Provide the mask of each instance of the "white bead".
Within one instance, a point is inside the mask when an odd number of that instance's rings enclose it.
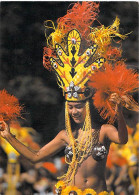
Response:
[[[71,39],[72,43],[72,44],[76,44],[76,39],[74,38]]]
[[[85,52],[87,53],[86,54],[89,56],[91,54],[89,50]]]
[[[94,70],[96,69],[96,66],[93,66],[91,67],[93,71]]]
[[[57,64],[55,63],[54,62],[53,66],[56,70],[57,67]]]
[[[70,87],[69,86],[66,88],[68,92],[69,90],[70,92]]]
[[[72,80],[70,83],[70,87],[74,87],[74,82]]]
[[[68,93],[68,97],[71,98],[72,94],[70,93]]]
[[[74,92],[73,95],[73,97],[77,98],[78,96],[77,92]]]
[[[60,56],[62,55],[62,51],[59,50],[58,53],[59,57]]]
[[[74,86],[74,90],[77,91],[81,88],[78,86]]]

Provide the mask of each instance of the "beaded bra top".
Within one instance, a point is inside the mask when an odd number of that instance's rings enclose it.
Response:
[[[93,160],[100,161],[102,160],[107,156],[108,152],[105,146],[100,143],[97,143],[99,144],[95,146],[92,150],[92,157],[95,159]],[[67,161],[71,161],[73,156],[72,147],[70,146],[66,146],[65,151],[65,156]]]
[[[91,155],[93,155],[91,156],[95,159],[93,160],[100,161],[102,160],[107,156],[108,152],[105,146],[98,141],[93,147],[91,151],[88,155],[87,157]],[[66,161],[70,162],[71,160],[72,162],[73,153],[72,146],[67,145],[64,152],[65,152],[65,155]]]

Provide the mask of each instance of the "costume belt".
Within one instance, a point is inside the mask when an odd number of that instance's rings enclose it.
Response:
[[[62,185],[60,185],[64,182],[60,181],[56,184],[56,194],[59,195],[114,195],[114,192],[110,192],[104,191],[98,193],[94,190],[90,188],[88,188],[83,191],[77,187],[75,186],[67,186],[67,187]]]

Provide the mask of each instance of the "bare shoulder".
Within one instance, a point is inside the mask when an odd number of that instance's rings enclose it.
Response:
[[[109,134],[112,134],[112,132],[117,132],[117,130],[113,125],[107,124],[103,124],[100,129],[100,141],[104,142],[102,141],[107,137],[109,137]]]
[[[113,125],[107,124],[103,124],[101,127],[101,131],[105,131],[103,132],[111,130],[109,131],[113,130],[117,130],[116,129]]]
[[[64,130],[62,130],[56,135],[62,137],[66,136],[66,131]]]
[[[62,130],[57,134],[56,138],[57,137],[63,141],[63,142],[67,143],[67,135],[66,130]]]

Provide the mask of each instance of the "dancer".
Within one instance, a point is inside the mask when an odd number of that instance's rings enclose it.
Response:
[[[44,65],[47,69],[52,70],[56,73],[58,80],[58,85],[63,89],[63,93],[65,97],[65,129],[60,131],[56,137],[37,152],[31,150],[18,141],[10,132],[9,126],[2,120],[0,124],[5,126],[1,130],[1,136],[7,140],[18,152],[34,163],[41,161],[48,158],[64,148],[65,148],[65,158],[66,162],[69,166],[67,172],[59,178],[59,181],[56,185],[56,190],[57,194],[68,195],[77,194],[75,195],[100,194],[108,194],[105,179],[105,167],[110,144],[112,142],[119,144],[126,144],[128,140],[127,130],[122,111],[122,107],[124,106],[132,108],[137,108],[136,104],[128,94],[128,92],[132,92],[137,87],[137,76],[134,72],[127,69],[125,64],[121,57],[121,49],[112,46],[112,38],[117,36],[123,39],[127,36],[119,34],[119,19],[117,18],[111,26],[105,27],[102,25],[96,28],[92,28],[91,26],[96,19],[99,11],[99,4],[95,2],[83,2],[81,3],[75,3],[72,9],[68,10],[67,14],[58,20],[58,25],[56,29],[52,21],[45,21],[45,28],[53,28],[54,30],[47,38],[47,46],[44,50]],[[92,112],[90,112],[90,105],[93,101],[100,114],[104,119],[109,118],[109,123],[113,123],[117,118],[118,128],[117,128],[110,124],[104,124],[97,128],[94,127]],[[116,67],[120,72],[121,78],[120,82],[117,81],[114,86],[109,85],[109,72],[111,77],[117,71]],[[100,91],[94,80],[100,72],[108,77],[101,82],[105,84]],[[123,83],[129,75],[133,85],[127,88],[127,82],[123,87]],[[124,69],[127,75],[122,74]],[[98,77],[99,82],[102,79]],[[93,93],[95,88],[95,96]],[[101,100],[103,100],[101,106]]]
[[[75,140],[74,146],[77,151],[78,148],[78,158],[73,155],[74,153],[72,148],[72,144],[69,138],[70,137],[65,130],[60,131],[60,133],[49,143],[42,148],[37,152],[32,151],[28,148],[19,142],[10,132],[8,125],[4,122],[1,122],[5,125],[5,129],[1,132],[1,136],[7,140],[17,151],[23,155],[29,160],[34,163],[41,161],[48,158],[60,150],[66,147],[66,156],[68,163],[73,157],[76,158],[72,163],[75,167],[71,167],[71,172],[69,168],[69,175],[68,179],[72,185],[76,186],[80,189],[84,190],[90,188],[85,192],[93,192],[92,189],[94,189],[97,193],[99,192],[106,191],[105,174],[105,166],[110,143],[112,141],[116,143],[123,144],[127,143],[127,131],[123,116],[121,110],[121,106],[119,102],[118,107],[118,131],[114,126],[110,125],[102,125],[100,130],[92,129],[88,133],[88,129],[83,129],[83,124],[85,120],[86,112],[88,105],[88,101],[84,102],[70,102],[66,103],[68,107],[68,113],[72,118],[77,125],[76,127],[77,129],[73,132],[74,142]],[[118,101],[114,94],[110,97],[112,101]],[[68,190],[74,191],[74,190],[67,188],[65,194],[68,194]],[[73,178],[73,174],[75,170],[75,174]],[[85,135],[83,140],[83,134]],[[91,137],[89,141],[89,137]],[[72,182],[70,181],[72,178]]]

